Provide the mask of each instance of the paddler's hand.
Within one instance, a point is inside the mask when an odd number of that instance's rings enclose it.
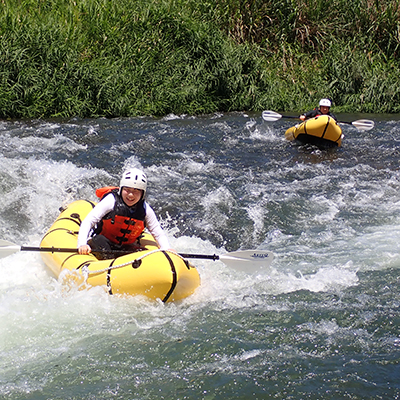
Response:
[[[82,255],[87,255],[91,252],[91,248],[90,246],[86,244],[87,245],[83,245],[79,247],[78,248],[78,253]]]
[[[304,121],[306,119],[305,115],[301,115],[299,118],[300,120]]]

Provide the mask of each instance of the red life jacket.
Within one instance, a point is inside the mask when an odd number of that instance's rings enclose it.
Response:
[[[101,222],[96,230],[96,234],[100,234],[104,236],[113,243],[120,245],[126,245],[134,243],[143,232],[145,228],[145,222],[146,212],[143,199],[142,199],[132,207],[127,206],[123,201],[121,196],[118,193],[119,187],[104,187],[96,190],[96,196],[103,198],[111,193],[115,199],[115,204],[113,209],[103,217]]]
[[[311,117],[313,118],[317,118],[321,116],[329,116],[335,119],[336,120],[333,116],[333,115],[330,111],[326,114],[322,114],[322,113],[319,107],[318,107],[313,110],[313,111],[317,112],[316,113],[315,117]]]

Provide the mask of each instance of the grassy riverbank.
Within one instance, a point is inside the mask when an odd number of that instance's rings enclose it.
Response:
[[[331,96],[337,112],[373,112],[392,113],[400,111],[399,18],[399,1],[345,0],[277,0],[272,1],[206,0],[2,0],[0,6],[0,118],[119,116],[211,113],[221,111],[273,109],[283,111],[299,111],[314,106],[320,97]]]

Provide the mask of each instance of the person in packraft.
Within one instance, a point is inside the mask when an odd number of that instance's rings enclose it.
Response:
[[[335,115],[330,111],[331,105],[331,101],[328,99],[325,98],[321,99],[319,103],[319,107],[307,112],[300,116],[300,120],[304,121],[307,119],[314,118],[318,116],[325,115],[327,115],[331,117],[336,121],[337,121],[337,119]]]
[[[115,187],[100,188],[95,193],[102,199],[88,214],[81,224],[78,237],[78,254],[87,254],[91,252],[99,259],[109,259],[123,254],[114,251],[138,251],[137,241],[146,227],[152,235],[161,250],[170,250],[169,241],[158,220],[153,210],[145,200],[147,185],[147,177],[141,170],[134,168],[124,172],[121,179],[119,188]],[[102,251],[96,253],[96,249]]]

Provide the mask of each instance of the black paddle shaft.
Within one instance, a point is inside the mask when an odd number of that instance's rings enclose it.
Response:
[[[215,255],[210,255],[192,254],[181,254],[180,252],[180,256],[184,258],[204,259],[217,260],[221,259],[220,258],[219,256],[214,254]]]
[[[45,247],[37,247],[21,246],[20,251],[35,251],[42,252],[59,253],[57,252],[66,253],[77,253],[79,249],[75,248],[67,248]],[[212,255],[190,254],[178,254],[183,258],[206,259],[214,260],[218,260],[221,258],[217,255]],[[104,253],[108,253],[131,254],[133,251],[110,250],[101,250],[97,249],[92,252]]]

